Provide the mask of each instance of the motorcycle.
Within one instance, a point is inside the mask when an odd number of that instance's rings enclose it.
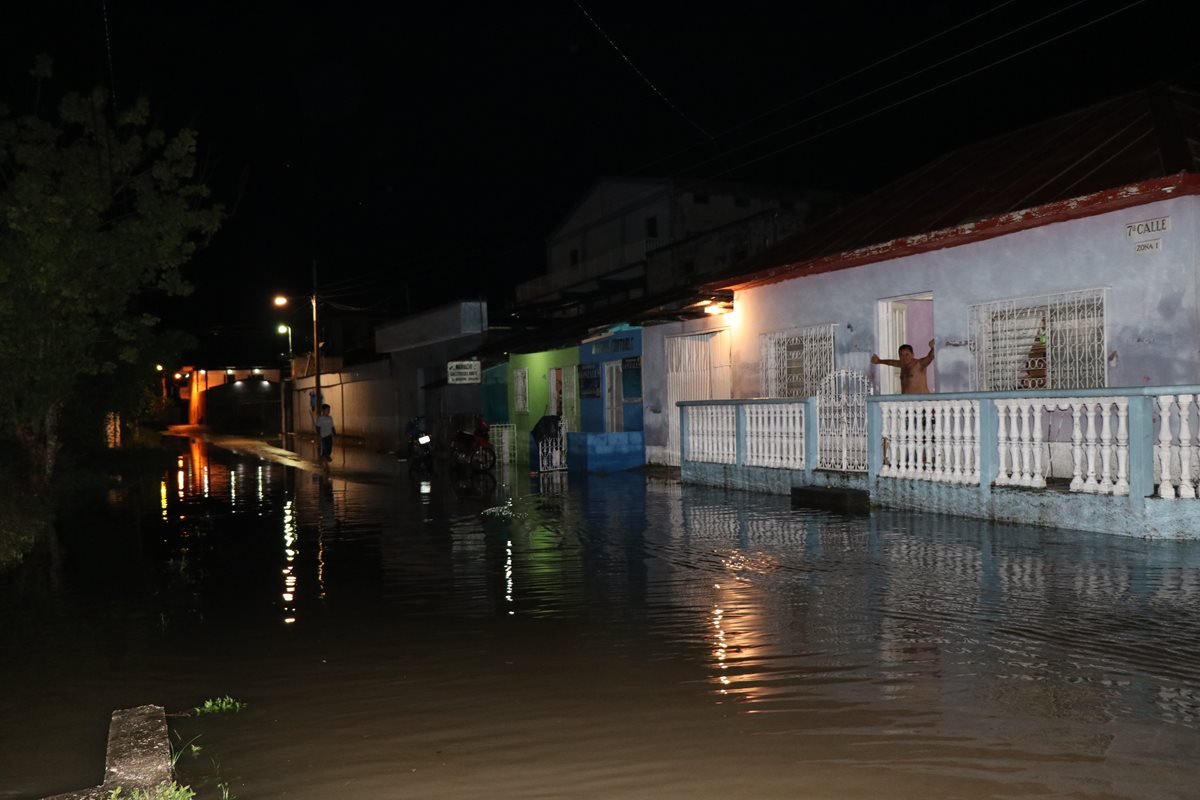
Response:
[[[494,468],[496,461],[496,455],[495,450],[489,439],[489,424],[480,416],[476,415],[473,433],[461,429],[455,433],[452,444],[454,456],[457,463],[461,465],[469,465],[474,471],[488,471]]]
[[[433,470],[433,452],[431,436],[425,430],[422,417],[415,417],[406,424],[406,432],[408,440],[407,447],[408,461],[411,469]]]

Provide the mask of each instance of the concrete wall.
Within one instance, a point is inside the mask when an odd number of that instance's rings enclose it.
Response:
[[[615,433],[567,433],[568,457],[568,469],[573,472],[607,473],[623,471],[640,467],[644,464],[644,448],[643,435],[640,430]]]
[[[395,449],[397,440],[396,430],[397,418],[396,396],[388,362],[383,360],[337,372],[321,374],[321,392],[325,402],[330,404],[335,426],[339,434],[364,440],[367,445],[379,449]],[[308,377],[294,380],[292,398],[292,430],[296,432],[312,432],[313,426],[309,395],[315,388],[315,379]]]
[[[734,398],[761,395],[760,335],[769,331],[825,323],[836,323],[836,367],[863,370],[878,379],[868,357],[877,349],[876,310],[878,299],[929,291],[933,293],[934,336],[938,339],[937,362],[938,388],[943,391],[969,391],[970,367],[968,307],[975,303],[1083,289],[1108,287],[1106,318],[1109,386],[1192,384],[1200,380],[1197,308],[1200,225],[1200,198],[1184,197],[1105,214],[1057,223],[988,240],[738,292],[735,299]],[[1161,235],[1162,250],[1137,254],[1125,230],[1126,223],[1170,215],[1172,228]],[[649,376],[652,349],[647,336],[645,365]],[[647,444],[658,441],[647,418]],[[918,355],[924,354],[924,342],[913,342]],[[648,392],[647,409],[659,401]]]

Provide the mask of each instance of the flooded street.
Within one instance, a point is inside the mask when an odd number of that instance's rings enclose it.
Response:
[[[28,798],[95,784],[101,775],[109,713],[116,708],[156,702],[175,712],[227,694],[249,705],[240,714],[171,720],[184,743],[179,776],[213,798],[222,782],[239,798],[789,798],[1194,797],[1200,742],[1200,543],[1150,542],[883,511],[861,518],[792,508],[787,498],[720,492],[632,474],[538,478],[501,472],[495,482],[443,474],[360,481],[303,471],[193,442],[167,440],[179,459],[166,473],[127,480],[59,527],[59,562],[34,561],[1,579],[0,798]]]

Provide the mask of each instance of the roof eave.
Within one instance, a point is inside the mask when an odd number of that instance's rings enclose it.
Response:
[[[772,284],[800,277],[851,268],[926,252],[959,246],[1060,222],[1092,216],[1177,197],[1200,194],[1200,173],[1182,172],[1176,174],[1125,185],[1112,189],[994,216],[927,233],[904,237],[809,260],[782,264],[739,277],[705,285],[704,290],[743,290]]]

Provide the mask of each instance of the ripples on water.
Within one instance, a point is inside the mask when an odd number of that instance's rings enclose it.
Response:
[[[5,586],[23,609],[5,612],[3,630],[22,653],[2,667],[6,685],[26,689],[3,699],[0,796],[27,796],[95,781],[96,726],[113,707],[154,701],[182,709],[228,692],[251,704],[238,718],[180,722],[181,733],[202,736],[221,764],[181,762],[183,773],[202,785],[228,779],[239,797],[919,797],[1074,796],[1188,797],[1200,740],[1200,548],[890,512],[854,518],[791,508],[787,499],[695,489],[639,476],[459,479],[446,475],[361,484],[230,456],[194,443],[155,487],[111,504],[103,515],[62,534],[66,559],[55,586],[30,593],[28,575]],[[41,735],[28,735],[31,717],[54,723]]]

